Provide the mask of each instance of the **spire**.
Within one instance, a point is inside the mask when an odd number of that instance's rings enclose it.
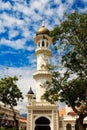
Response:
[[[42,23],[42,27],[45,27],[45,24],[43,19]]]

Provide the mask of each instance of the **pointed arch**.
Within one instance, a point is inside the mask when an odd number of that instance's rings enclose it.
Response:
[[[72,130],[71,124],[69,122],[66,126],[66,130]]]
[[[50,120],[43,116],[41,118],[40,116],[37,120],[36,118],[35,125],[35,130],[51,130],[50,127]]]

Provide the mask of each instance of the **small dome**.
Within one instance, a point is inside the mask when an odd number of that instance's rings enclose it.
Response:
[[[45,27],[44,23],[42,23],[42,27],[37,31],[36,35],[43,34],[48,34],[49,36],[49,30],[46,28]]]
[[[34,94],[34,91],[33,93],[31,86],[30,89],[28,92],[28,94]]]

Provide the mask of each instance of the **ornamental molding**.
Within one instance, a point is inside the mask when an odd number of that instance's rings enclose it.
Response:
[[[37,111],[36,110],[40,111],[44,110],[42,111],[55,110],[56,110],[57,113],[58,107],[59,106],[53,105],[55,106],[48,105],[50,106],[27,106],[29,112],[29,110],[31,110],[35,111],[33,110]]]
[[[52,110],[33,110],[33,114],[52,114]]]
[[[46,78],[47,76],[47,79],[51,79],[52,77],[52,73],[50,71],[44,70],[40,70],[36,71],[33,75],[34,79],[41,79],[45,77]]]
[[[43,54],[48,56],[52,56],[52,53],[50,49],[48,48],[42,47],[37,49],[36,48],[35,54],[37,55],[42,53]]]

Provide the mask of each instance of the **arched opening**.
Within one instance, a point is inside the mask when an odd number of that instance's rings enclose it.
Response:
[[[44,47],[44,41],[42,41],[42,47]]]
[[[47,118],[43,117],[38,118],[35,122],[35,126],[36,124],[35,129],[36,130],[51,130],[50,127],[50,122]]]
[[[66,130],[72,130],[71,125],[72,124],[67,124],[66,126]]]

